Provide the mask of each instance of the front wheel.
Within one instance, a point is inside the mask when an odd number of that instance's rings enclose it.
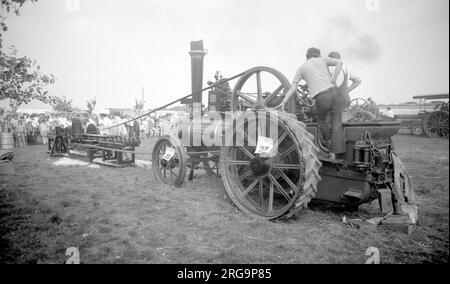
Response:
[[[152,170],[156,179],[166,184],[180,187],[185,180],[187,168],[187,157],[185,148],[177,137],[161,136],[155,143],[152,155]]]

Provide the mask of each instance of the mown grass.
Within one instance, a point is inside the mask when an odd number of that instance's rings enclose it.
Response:
[[[43,145],[17,149],[15,175],[0,175],[0,263],[64,263],[67,259],[65,252],[68,247],[79,248],[82,263],[364,263],[367,258],[364,251],[372,245],[380,249],[381,263],[443,263],[448,261],[448,219],[449,213],[448,140],[401,135],[395,137],[396,149],[409,170],[416,190],[419,209],[419,222],[412,235],[380,230],[373,232],[349,227],[341,222],[343,216],[352,217],[375,215],[375,205],[368,204],[352,214],[335,207],[312,205],[311,209],[300,212],[293,220],[285,221],[265,222],[248,217],[236,208],[227,196],[220,179],[207,176],[199,169],[193,182],[187,181],[182,188],[169,187],[156,182],[149,168],[129,168],[119,169],[104,167],[94,169],[83,166],[55,166],[51,164],[58,158],[48,158]],[[152,140],[144,142],[138,151],[150,153]],[[149,159],[151,155],[140,155],[138,159]]]

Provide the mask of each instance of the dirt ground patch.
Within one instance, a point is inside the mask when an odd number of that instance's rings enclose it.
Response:
[[[105,167],[90,167],[84,164],[68,166],[53,164],[61,158],[50,158],[45,152],[45,146],[33,146],[16,149],[15,174],[0,174],[0,263],[64,263],[68,257],[64,254],[68,247],[78,247],[82,263],[364,263],[367,258],[364,251],[371,246],[379,248],[381,263],[448,263],[449,249],[449,143],[447,139],[433,139],[404,135],[394,136],[396,150],[409,170],[416,193],[419,209],[419,222],[412,235],[382,231],[370,232],[349,227],[341,222],[343,216],[351,217],[350,213],[334,208],[313,205],[311,209],[302,211],[293,220],[269,222],[256,220],[245,215],[235,207],[227,196],[220,179],[208,176],[199,170],[193,182],[187,181],[182,188],[169,187],[157,182],[148,167],[132,167],[120,169]],[[145,140],[138,151],[150,153],[154,139]],[[356,216],[373,213],[373,205],[366,205],[352,215]],[[150,155],[139,155],[137,159],[150,160]]]

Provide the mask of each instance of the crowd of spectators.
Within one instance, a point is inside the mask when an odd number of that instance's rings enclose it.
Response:
[[[142,139],[164,135],[169,135],[176,131],[177,118],[173,113],[147,116],[140,119],[129,122],[128,121],[133,118],[129,115],[123,115],[119,113],[109,114],[102,113],[89,116],[85,113],[50,113],[46,114],[40,113],[29,114],[25,113],[18,113],[14,114],[5,114],[0,117],[1,132],[12,132],[14,136],[15,147],[24,147],[25,145],[48,144],[48,135],[54,133],[57,127],[66,128],[70,129],[74,118],[81,120],[84,133],[95,134],[103,134],[113,136],[128,136]],[[125,124],[119,126],[115,126],[123,123]]]

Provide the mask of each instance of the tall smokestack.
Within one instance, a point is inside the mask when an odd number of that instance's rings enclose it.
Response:
[[[202,90],[203,74],[203,59],[206,54],[206,52],[203,47],[203,40],[197,41],[191,41],[190,46],[191,44],[191,50],[189,53],[191,57],[191,67],[192,89],[192,93],[198,92]],[[202,92],[197,94],[193,95],[192,100],[193,103],[199,103],[201,107],[202,99]]]

